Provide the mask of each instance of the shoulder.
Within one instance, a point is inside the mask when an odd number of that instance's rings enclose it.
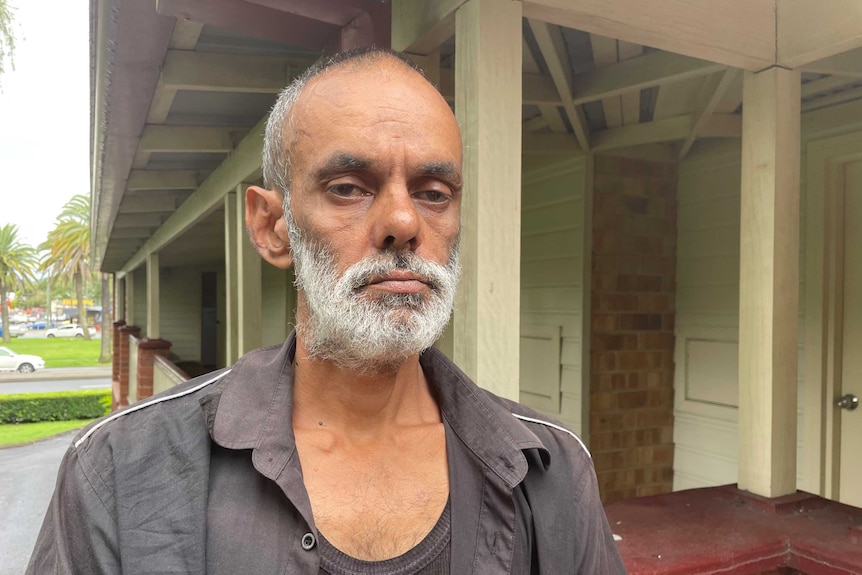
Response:
[[[487,396],[510,414],[517,424],[526,428],[536,435],[549,451],[559,451],[568,452],[573,455],[579,455],[589,460],[591,456],[589,451],[585,444],[577,434],[570,429],[567,425],[553,417],[535,410],[519,403],[500,397],[486,391]]]
[[[174,434],[197,433],[202,427],[205,431],[205,420],[201,410],[201,400],[216,389],[217,385],[231,370],[223,369],[190,380],[154,396],[147,398],[106,416],[92,423],[79,432],[72,441],[71,449],[81,452],[89,452],[103,443],[135,443],[140,447],[163,438],[166,433]]]

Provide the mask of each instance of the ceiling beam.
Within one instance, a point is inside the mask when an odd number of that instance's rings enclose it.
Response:
[[[578,142],[572,134],[544,133],[522,133],[522,154],[582,154],[583,151]]]
[[[699,76],[711,74],[724,69],[723,65],[665,52],[653,52],[648,54],[598,68],[592,71],[574,76],[575,87],[574,104],[581,104],[651,87],[668,84]]]
[[[341,27],[345,26],[360,14],[365,11],[365,7],[361,2],[340,0],[292,0],[288,2],[281,0],[245,0],[250,3],[286,12],[310,19]]]
[[[197,22],[243,33],[255,37],[262,37],[288,45],[315,51],[323,51],[331,39],[340,33],[341,27],[287,12],[282,9],[276,9],[240,0],[157,0],[156,4],[158,13],[180,19],[189,19]]]
[[[628,0],[524,0],[523,5],[524,18],[539,20],[599,35],[749,70],[760,70],[775,64],[775,2],[744,0],[703,1],[677,0],[666,0],[662,2],[635,2]]]
[[[776,2],[777,26],[777,65],[791,69],[804,66],[814,61],[834,56],[847,51],[862,47],[862,3],[857,0],[830,0],[826,2],[815,2],[811,0],[781,0]]]
[[[623,125],[627,125],[640,122],[640,87],[620,95]],[[620,61],[624,61],[637,58],[643,53],[643,46],[622,41],[618,41],[618,57]]]
[[[683,140],[690,134],[692,126],[692,118],[689,114],[665,119],[643,123],[628,125],[596,132],[592,136],[593,144],[592,151],[598,152],[610,149],[677,140]]]
[[[186,126],[146,125],[140,140],[140,150],[145,153],[164,152],[227,153],[234,149],[232,134],[238,131],[232,128],[201,126]]]
[[[529,73],[522,76],[522,103],[527,104],[541,106],[545,105],[556,106],[562,105],[562,101],[552,79],[542,75]],[[450,68],[440,69],[440,78],[439,89],[442,95],[450,102],[454,102],[454,70]]]
[[[132,170],[127,181],[126,190],[130,191],[145,190],[185,190],[197,188],[198,182],[198,176],[197,172],[189,170]]]
[[[169,50],[165,58],[160,87],[169,90],[182,90],[276,94],[286,86],[293,74],[306,68],[315,61],[311,58],[295,58],[291,59],[275,57],[240,55],[174,50]]]
[[[552,132],[557,133],[566,133],[568,129],[558,109],[557,105],[551,104],[537,104],[541,114],[540,119],[544,120],[544,125],[549,127]],[[524,72],[538,75],[542,73],[531,48],[524,37],[522,40],[522,64]],[[522,90],[522,101],[523,99],[523,88]]]
[[[132,227],[128,228],[122,228],[114,229],[111,235],[111,244],[121,239],[144,239],[149,237],[156,228],[154,227]]]
[[[156,213],[173,212],[176,208],[176,201],[173,197],[167,196],[144,196],[135,198],[124,197],[119,209],[119,214],[152,213]]]
[[[224,195],[242,182],[251,181],[259,177],[263,147],[263,135],[268,115],[260,121],[236,147],[234,151],[216,168],[189,198],[179,206],[167,220],[123,266],[122,271],[128,272],[142,265],[150,253],[158,252],[166,245],[184,233],[213,210],[221,206]]]
[[[594,64],[597,69],[614,64],[618,62],[618,44],[616,39],[609,38],[591,33],[590,38]],[[617,127],[623,124],[622,105],[621,98],[614,96],[610,96],[601,99],[605,118],[606,127]]]
[[[740,70],[733,68],[729,68],[708,78],[704,86],[694,113],[694,119],[691,130],[681,146],[679,153],[679,161],[684,160],[706,122],[712,115],[728,88],[733,82]]]
[[[533,20],[527,20],[529,24],[553,82],[562,102],[563,108],[579,144],[584,151],[589,151],[590,147],[589,129],[582,109],[572,102],[572,88],[571,67],[559,27],[551,26],[544,22]]]
[[[391,8],[392,20],[392,30],[391,45],[393,50],[422,54],[427,54],[438,48],[455,33],[455,12],[467,0],[393,0]]]
[[[862,79],[862,48],[858,48],[854,50],[805,64],[802,68],[803,71],[842,76]]]
[[[824,94],[840,90],[849,85],[860,82],[860,79],[844,77],[845,76],[828,76],[804,83],[801,87],[801,94],[803,101]]]
[[[803,113],[855,100],[862,99],[862,87],[857,87],[852,89],[839,92],[831,95],[813,99],[802,103],[801,109]]]
[[[128,228],[147,227],[158,228],[162,223],[164,219],[163,215],[154,213],[146,214],[128,214],[118,213],[114,221],[113,228],[115,230],[122,228]]]

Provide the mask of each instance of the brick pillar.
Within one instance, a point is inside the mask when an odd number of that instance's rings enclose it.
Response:
[[[170,341],[159,339],[142,339],[138,346],[137,391],[137,396],[138,400],[144,399],[153,395],[153,375],[155,356],[158,355],[165,357],[169,354],[172,345]]]
[[[125,325],[119,328],[119,334],[117,352],[116,354],[119,358],[119,387],[118,408],[125,407],[128,403],[129,377],[129,336],[139,337],[141,330],[139,326]]]
[[[112,411],[116,410],[119,406],[120,391],[119,378],[120,364],[119,351],[120,328],[126,325],[125,320],[119,320],[112,323],[112,407]]]
[[[630,497],[662,493],[672,491],[673,469],[673,407],[676,240],[676,164],[602,156],[596,156],[595,163],[593,229],[590,424],[590,443],[603,501],[609,502]]]

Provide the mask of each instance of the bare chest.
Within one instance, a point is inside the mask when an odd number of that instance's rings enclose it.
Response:
[[[413,449],[390,451],[321,450],[297,437],[305,485],[310,499],[316,526],[333,545],[350,556],[365,560],[382,560],[401,555],[421,541],[432,529],[440,517],[449,495],[448,472],[445,450],[445,441],[441,432],[439,441],[418,445]]]

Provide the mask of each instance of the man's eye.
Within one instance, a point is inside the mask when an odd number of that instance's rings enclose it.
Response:
[[[340,197],[355,197],[365,194],[364,190],[353,184],[338,184],[328,188],[328,192]]]
[[[437,190],[427,190],[414,194],[417,198],[430,203],[437,204],[441,204],[447,202],[451,199],[450,195],[444,192]]]

